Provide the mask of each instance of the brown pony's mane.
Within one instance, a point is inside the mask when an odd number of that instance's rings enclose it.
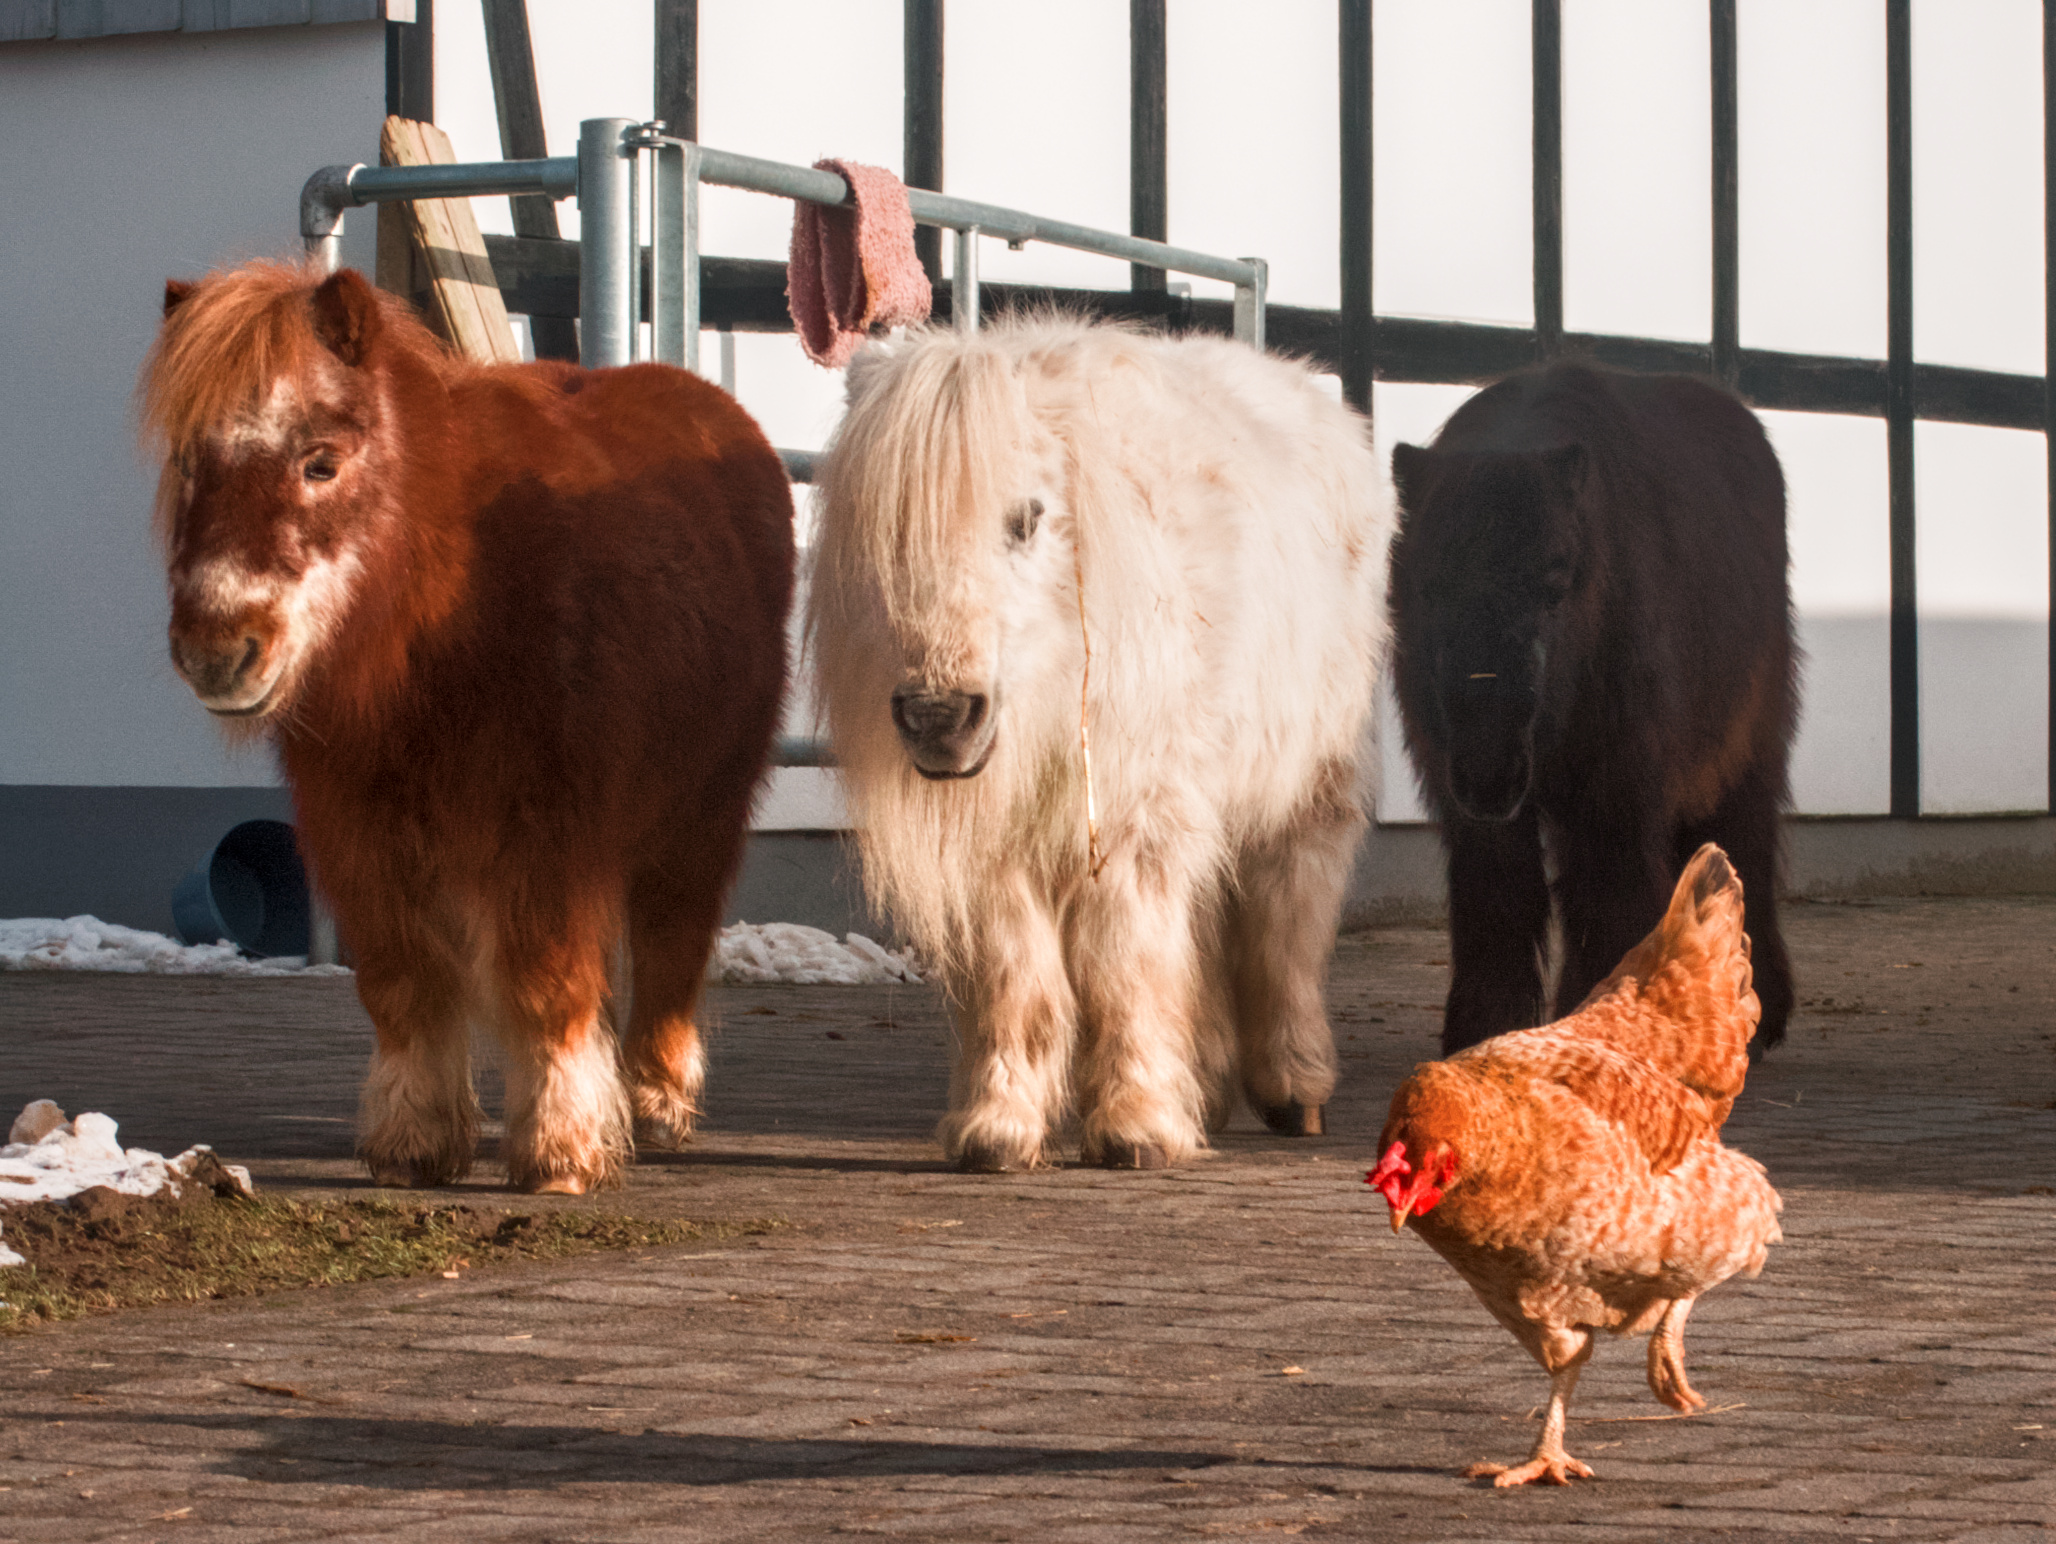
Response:
[[[311,297],[326,275],[311,262],[257,262],[204,276],[170,311],[142,369],[137,393],[145,436],[171,459],[186,455],[208,431],[252,410],[280,377],[299,377],[324,347],[314,328]],[[448,357],[401,298],[379,292],[381,336],[434,360]]]

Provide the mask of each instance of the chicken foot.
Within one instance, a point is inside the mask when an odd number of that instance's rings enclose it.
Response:
[[[1679,1298],[1671,1302],[1649,1340],[1648,1353],[1648,1380],[1651,1390],[1660,1401],[1676,1410],[1689,1414],[1705,1408],[1706,1401],[1689,1383],[1685,1367],[1683,1330],[1695,1299]]]
[[[1593,1339],[1587,1331],[1575,1352],[1550,1370],[1551,1395],[1541,1434],[1529,1461],[1513,1467],[1489,1462],[1475,1463],[1464,1471],[1464,1478],[1492,1478],[1496,1488],[1507,1488],[1541,1481],[1555,1485],[1568,1485],[1573,1477],[1592,1478],[1593,1470],[1567,1453],[1563,1444],[1569,1402],[1585,1362],[1593,1352]]]

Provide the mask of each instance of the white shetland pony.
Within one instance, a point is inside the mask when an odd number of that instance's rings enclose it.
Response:
[[[932,330],[868,348],[850,368],[848,411],[824,467],[810,608],[819,698],[840,761],[870,891],[939,965],[961,1039],[942,1144],[964,1170],[1023,1168],[1048,1160],[1057,1127],[1075,1110],[1086,1162],[1147,1169],[1187,1158],[1229,1117],[1238,1086],[1274,1131],[1317,1134],[1337,1069],[1320,990],[1370,786],[1360,755],[1384,651],[1387,515],[1364,421],[1321,393],[1307,369],[1220,339],[1169,339],[1046,316],[967,336]]]

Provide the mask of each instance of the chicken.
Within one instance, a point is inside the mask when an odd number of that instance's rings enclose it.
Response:
[[[1505,1486],[1593,1475],[1563,1447],[1567,1405],[1599,1331],[1649,1333],[1648,1380],[1658,1400],[1684,1413],[1705,1407],[1686,1376],[1682,1331],[1696,1297],[1734,1274],[1757,1275],[1779,1233],[1780,1200],[1759,1163],[1721,1144],[1719,1132],[1743,1083],[1760,1006],[1752,987],[1740,881],[1720,848],[1708,844],[1688,864],[1659,925],[1568,1019],[1491,1038],[1444,1061],[1421,1064],[1395,1094],[1380,1142],[1383,1157],[1366,1179],[1387,1197],[1395,1232],[1410,1223],[1551,1376],[1551,1396],[1541,1436],[1528,1463],[1474,1465],[1467,1473]]]

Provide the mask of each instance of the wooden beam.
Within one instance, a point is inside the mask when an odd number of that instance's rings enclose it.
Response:
[[[903,23],[903,179],[908,186],[943,192],[944,26],[944,0],[904,0]],[[941,283],[941,232],[937,227],[919,226],[915,232],[915,249],[932,284]]]
[[[1710,0],[1712,243],[1712,284],[1711,335],[1713,374],[1732,390],[1738,384],[1739,372],[1738,78],[1736,0]]]
[[[1887,314],[1886,409],[1889,500],[1888,532],[1890,572],[1890,814],[1899,818],[1916,818],[1921,812],[1921,780],[1914,431],[1916,412],[1913,342],[1912,139],[1910,0],[1886,0],[1887,80]]]
[[[698,52],[698,0],[654,0],[654,116],[668,124],[671,135],[697,142],[699,135],[697,112]]]
[[[1543,360],[1552,358],[1562,351],[1563,315],[1561,0],[1533,0],[1531,18],[1533,228],[1533,286],[1536,353]]]
[[[1369,415],[1375,371],[1373,347],[1373,23],[1372,0],[1339,0],[1340,115],[1340,265],[1341,379],[1345,400]]]
[[[434,0],[415,0],[414,20],[386,22],[386,113],[426,122],[434,119],[433,18]]]
[[[1130,235],[1161,242],[1168,239],[1167,50],[1166,0],[1130,0]],[[1131,264],[1131,289],[1138,292],[1166,290],[1167,276],[1163,270],[1142,264]]]
[[[2056,812],[2056,0],[2043,0],[2045,199],[2045,327],[2044,426],[2048,466],[2047,481],[2051,616],[2049,631],[2047,797],[2052,812]]]
[[[526,0],[482,0],[489,69],[493,84],[502,153],[508,159],[538,159],[548,155]],[[509,197],[515,233],[527,238],[552,239],[561,234],[554,200],[544,194]],[[530,329],[537,358],[578,359],[576,330],[569,320],[531,316]]]

